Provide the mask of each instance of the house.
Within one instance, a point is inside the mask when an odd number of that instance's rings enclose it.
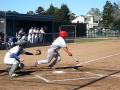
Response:
[[[87,16],[80,15],[82,16],[77,17],[73,20],[70,22],[75,23],[86,23],[87,25],[86,24],[87,30],[88,30],[92,28],[98,27],[99,22],[101,19],[101,17],[99,16],[85,15]]]

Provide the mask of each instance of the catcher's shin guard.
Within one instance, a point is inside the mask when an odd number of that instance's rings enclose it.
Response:
[[[18,67],[18,64],[13,64],[11,67],[10,71],[9,72],[9,76],[12,77],[12,73],[13,75]]]

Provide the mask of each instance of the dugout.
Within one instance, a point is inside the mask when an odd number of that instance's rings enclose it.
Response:
[[[53,17],[51,16],[33,15],[22,14],[16,13],[12,13],[0,11],[0,32],[3,32],[5,36],[5,38],[7,37],[10,36],[16,36],[16,34],[22,27],[23,29],[27,34],[29,30],[30,28],[31,27],[35,27],[39,28],[42,27],[46,27],[46,31],[44,32],[51,33],[52,33],[53,27]],[[50,39],[46,39],[49,41],[53,38],[50,37],[46,37]],[[5,40],[6,40],[6,39],[3,39]]]

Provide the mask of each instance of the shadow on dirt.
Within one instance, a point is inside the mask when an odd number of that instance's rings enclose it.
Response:
[[[92,84],[104,79],[110,76],[115,74],[120,73],[120,71],[116,71],[114,72],[113,72],[109,74],[104,76],[97,79],[93,80],[92,81],[78,87],[71,90],[78,90]]]
[[[55,70],[64,69],[62,70],[68,69],[72,69],[81,70],[82,66],[57,66],[59,67],[55,67]],[[52,68],[48,67],[31,67],[33,68],[28,68],[25,70],[29,70],[40,71],[52,71]]]
[[[15,72],[20,76],[26,76],[30,75],[36,71],[31,71],[33,70],[29,71],[21,71]]]
[[[8,71],[5,70],[0,70],[0,74]]]
[[[27,71],[27,70],[23,71],[16,71],[16,72],[19,76],[23,76],[30,75],[34,72],[36,71],[31,70]],[[8,71],[6,69],[4,70],[0,70],[0,76],[4,76],[8,75]]]

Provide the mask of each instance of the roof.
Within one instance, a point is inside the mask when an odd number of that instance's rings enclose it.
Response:
[[[0,18],[12,19],[19,20],[27,20],[40,21],[53,21],[54,17],[53,16],[49,16],[37,15],[30,15],[26,14],[12,13],[0,11]]]

